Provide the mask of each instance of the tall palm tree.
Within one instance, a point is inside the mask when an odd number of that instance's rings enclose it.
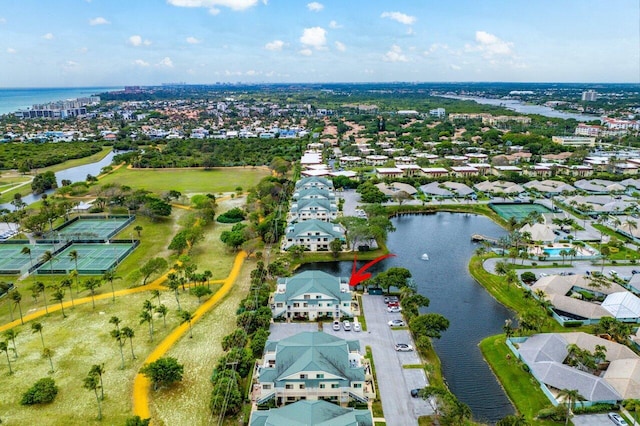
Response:
[[[152,297],[156,297],[159,305],[161,304],[160,295],[160,291],[156,289],[152,290],[151,289],[151,293]]]
[[[105,371],[104,367],[104,363],[102,364],[96,364],[92,365],[92,366],[89,373],[91,375],[97,376],[99,378],[101,393],[101,400],[104,400],[103,381],[103,375]]]
[[[115,271],[113,269],[109,269],[103,274],[102,279],[104,281],[109,281],[112,289],[112,301],[115,302],[115,291],[113,283],[114,279],[115,280],[121,279],[121,277],[116,275]]]
[[[53,350],[49,348],[43,348],[43,350],[42,355],[47,358],[48,358],[50,366],[50,370],[49,373],[53,373],[54,371],[54,367],[52,362]]]
[[[91,292],[92,302],[93,309],[95,309],[95,298],[94,300],[95,293],[95,289],[99,288],[102,284],[97,278],[89,278],[83,282],[83,287]]]
[[[189,311],[183,310],[179,310],[179,315],[181,319],[181,324],[187,322],[189,326],[190,336],[191,339],[192,337],[192,322],[193,316]]]
[[[35,322],[31,324],[32,333],[36,333],[37,331],[40,335],[42,345],[44,350],[45,346],[42,332],[43,327],[41,323],[37,322]]]
[[[10,329],[5,331],[4,335],[7,339],[12,341],[13,347],[14,357],[17,358],[18,356],[17,349],[15,341],[16,336],[17,338],[18,332],[14,329]]]
[[[147,323],[149,323],[149,327],[150,341],[153,341],[153,336],[152,315],[149,311],[145,310],[143,310],[140,314],[140,324]]]
[[[74,261],[75,265],[75,270],[78,271],[78,263],[79,255],[78,251],[74,249],[75,250],[71,250],[68,255],[70,259]]]
[[[64,302],[63,304],[65,293],[64,289],[58,286],[56,286],[53,293],[52,298],[54,300],[60,303],[62,315],[64,319],[66,316],[64,309]]]
[[[68,288],[70,293],[71,303],[72,301],[72,307],[74,307],[74,301],[72,289],[71,287],[73,282],[70,278],[69,279],[68,277],[61,280],[59,286],[64,289]]]
[[[44,252],[40,258],[40,260],[44,263],[49,262],[50,270],[51,275],[53,275],[53,261],[56,260],[54,255],[53,254],[50,250],[48,250]]]
[[[212,271],[208,270],[204,270],[206,271],[203,271],[203,276],[206,280],[207,282],[207,286],[210,287],[210,280],[212,277],[213,276]]]
[[[38,281],[36,282],[35,282],[33,286],[34,292],[36,292],[39,294],[41,293],[43,295],[43,299],[45,304],[45,310],[48,315],[48,307],[45,290],[45,286],[43,282]]]
[[[637,229],[638,228],[638,224],[637,221],[631,219],[627,219],[625,222],[625,226],[626,225],[628,229],[629,234],[633,239],[633,230]]]
[[[634,423],[632,424],[637,425],[638,423],[637,414],[640,409],[640,399],[632,399],[624,401],[624,406],[628,411],[633,413],[633,417]]]
[[[133,329],[127,326],[126,326],[122,328],[121,333],[123,338],[129,339],[130,343],[130,347],[132,356],[132,360],[133,360],[137,359],[134,353],[132,341],[133,337],[135,337],[135,333]]]
[[[8,342],[6,341],[0,341],[0,351],[4,351],[6,355],[9,369],[9,374],[13,374],[11,363],[10,358],[9,360],[8,349],[9,351]]]
[[[76,295],[80,294],[79,293],[79,274],[77,270],[73,270],[69,272],[69,277],[74,280],[75,280],[76,286]]]
[[[164,328],[166,328],[166,317],[169,311],[165,304],[159,304],[155,309],[156,312],[162,315],[163,319]]]
[[[33,262],[31,250],[28,246],[24,246],[21,250],[21,254],[26,255],[28,255],[30,259],[30,269],[33,265]]]
[[[121,331],[118,327],[117,329],[111,330],[110,335],[117,341],[121,355],[121,369],[125,369],[124,360],[124,355],[123,353],[124,339]]]
[[[20,303],[22,299],[21,293],[19,291],[15,290],[10,294],[11,300],[12,300],[14,304],[14,309],[13,307],[14,310],[17,304],[17,308],[18,306],[20,316],[21,324],[24,325],[23,317],[21,309],[21,305]]]
[[[566,420],[565,425],[568,425],[569,421],[573,414],[572,409],[575,403],[579,401],[584,401],[587,399],[581,395],[578,390],[572,390],[564,388],[558,392],[558,399],[564,398],[567,409],[566,416]]]
[[[178,291],[180,284],[179,280],[176,274],[171,272],[168,276],[169,280],[167,285],[170,289],[174,291],[174,294],[177,302],[178,308],[178,310],[181,310]]]
[[[98,420],[102,420],[101,401],[98,395],[98,388],[102,386],[100,386],[98,377],[90,372],[84,379],[83,386],[85,389],[94,391],[96,399],[98,406]]]

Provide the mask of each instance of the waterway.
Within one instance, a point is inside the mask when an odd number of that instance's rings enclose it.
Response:
[[[570,113],[559,111],[553,108],[543,105],[530,104],[514,99],[504,99],[477,97],[449,95],[442,95],[442,97],[464,100],[471,100],[480,104],[484,104],[496,106],[501,106],[519,113],[526,114],[535,114],[553,118],[572,119],[584,122],[596,120],[600,120],[599,116],[594,115]]]
[[[73,99],[80,97],[86,97],[109,91],[122,90],[122,87],[85,87],[83,88],[0,88],[0,114],[7,114],[15,112],[20,109],[25,109],[30,108],[35,104],[43,104],[60,100]]]
[[[505,319],[514,319],[514,314],[496,301],[489,293],[472,278],[468,271],[468,262],[477,246],[470,238],[473,233],[499,238],[506,232],[492,221],[482,216],[448,213],[438,213],[431,215],[408,215],[392,219],[396,231],[389,234],[387,243],[389,250],[397,256],[386,260],[372,271],[379,272],[393,266],[404,267],[411,271],[419,292],[429,298],[432,303],[423,311],[440,313],[450,320],[450,328],[433,344],[441,360],[443,373],[451,391],[463,402],[469,405],[476,420],[493,424],[506,415],[514,413],[514,409],[494,375],[486,363],[477,345],[485,337],[501,333]],[[305,264],[303,269],[319,269],[338,276],[350,276],[352,262]],[[420,260],[423,253],[429,254],[429,261]]]
[[[69,180],[73,182],[82,181],[86,180],[87,175],[96,176],[100,174],[101,169],[111,164],[114,156],[118,154],[118,152],[111,151],[102,159],[96,162],[65,169],[55,173],[58,185],[61,185],[62,180]],[[22,197],[22,201],[28,205],[40,200],[42,198],[42,194],[30,194]],[[0,204],[0,208],[5,208],[13,211],[13,206],[8,203],[4,204]],[[50,194],[55,191],[51,190],[44,193]]]

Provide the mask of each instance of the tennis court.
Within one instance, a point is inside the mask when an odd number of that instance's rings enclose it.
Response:
[[[4,274],[17,275],[25,272],[32,266],[31,261],[35,266],[44,252],[48,250],[52,252],[55,250],[53,245],[49,244],[30,244],[25,240],[24,242],[10,243],[6,243],[0,244],[0,274]],[[24,247],[28,247],[31,251],[30,255],[20,253]]]
[[[116,243],[102,244],[81,244],[75,243],[66,248],[59,253],[55,255],[52,263],[47,262],[39,267],[37,271],[38,274],[66,274],[75,269],[76,269],[76,262],[70,257],[70,253],[75,250],[78,254],[77,259],[77,266],[79,274],[101,274],[114,267],[122,261],[137,245],[137,241],[133,243],[120,241]]]
[[[80,217],[67,222],[53,231],[48,233],[45,238],[49,240],[85,241],[89,240],[104,241],[108,240],[119,232],[130,223],[131,223],[135,217],[119,216],[105,218],[85,217]]]
[[[500,216],[506,220],[508,220],[513,216],[517,221],[521,221],[524,219],[532,212],[538,212],[542,214],[547,213],[551,213],[552,211],[543,205],[534,203],[489,203],[489,207],[493,210]]]

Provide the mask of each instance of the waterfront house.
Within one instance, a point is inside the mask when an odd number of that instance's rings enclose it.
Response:
[[[288,250],[291,246],[296,245],[304,247],[307,251],[328,251],[330,248],[330,244],[333,240],[338,239],[344,242],[345,238],[345,232],[341,225],[315,219],[311,219],[305,221],[289,224],[286,229],[285,237],[282,244],[282,250]]]

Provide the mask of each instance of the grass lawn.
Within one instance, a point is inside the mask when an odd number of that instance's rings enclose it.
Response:
[[[211,170],[193,169],[169,169],[165,170],[161,169],[152,170],[146,169],[128,169],[123,167],[104,177],[100,180],[99,185],[114,183],[125,184],[136,189],[145,189],[157,193],[171,190],[175,190],[185,193],[208,193],[217,194],[223,192],[235,191],[236,187],[241,186],[245,190],[254,186],[264,177],[269,175],[269,170],[262,168],[243,167],[233,168],[216,168]]]
[[[541,409],[549,407],[553,405],[540,389],[537,381],[528,373],[523,370],[520,363],[513,355],[504,342],[504,335],[498,335],[489,337],[483,340],[479,346],[485,358],[505,389],[511,401],[512,401],[519,413],[521,413],[530,421],[534,421],[534,417]],[[535,420],[536,425],[552,425],[565,424],[550,421]]]

